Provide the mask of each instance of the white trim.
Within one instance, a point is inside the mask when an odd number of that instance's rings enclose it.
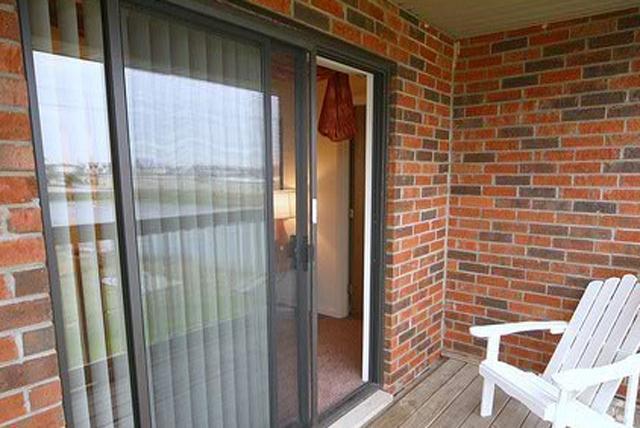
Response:
[[[374,92],[373,87],[374,79],[372,74],[366,74],[367,81],[366,90],[366,122],[365,145],[365,190],[364,221],[363,270],[363,315],[362,378],[365,382],[369,381],[370,344],[371,306],[371,266],[370,259],[371,252],[372,214],[372,175],[373,121],[373,96]]]
[[[316,61],[318,65],[349,74],[358,74],[366,77],[366,119],[365,142],[365,173],[364,234],[363,257],[363,306],[362,339],[362,380],[367,383],[370,379],[369,373],[371,333],[370,329],[371,319],[371,267],[370,258],[371,252],[372,214],[372,171],[374,99],[374,74],[325,58],[317,56]]]
[[[393,396],[390,394],[381,390],[378,390],[357,406],[348,412],[328,427],[331,428],[358,428],[364,426],[393,402]]]
[[[321,66],[333,69],[334,70],[343,72],[349,74],[356,74],[368,76],[373,76],[369,73],[364,71],[341,63],[319,56],[318,55],[316,63]]]

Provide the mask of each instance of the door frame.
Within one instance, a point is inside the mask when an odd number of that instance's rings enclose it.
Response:
[[[371,197],[371,212],[368,238],[370,243],[369,254],[365,254],[365,266],[368,259],[370,299],[363,304],[369,306],[369,380],[335,406],[322,414],[317,413],[317,352],[318,284],[316,258],[313,259],[312,292],[312,377],[313,397],[314,403],[312,415],[313,425],[327,425],[336,420],[382,386],[383,382],[384,314],[384,273],[385,263],[384,254],[385,240],[387,153],[388,141],[389,111],[388,100],[390,79],[394,68],[393,64],[368,52],[333,38],[325,36],[320,38],[312,51],[311,71],[315,77],[318,57],[368,73],[373,78],[372,93],[366,95],[372,102],[371,167]],[[317,133],[315,129],[311,129],[310,169],[311,173],[311,198],[316,198],[318,188],[315,168],[317,164]],[[313,124],[317,113],[316,79],[311,79],[311,105]],[[312,224],[313,245],[317,242],[317,225]]]

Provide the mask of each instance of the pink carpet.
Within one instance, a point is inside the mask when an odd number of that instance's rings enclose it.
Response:
[[[361,379],[362,339],[362,321],[355,319],[339,319],[321,316],[318,320],[318,410],[320,414],[337,404],[351,393],[363,383]]]

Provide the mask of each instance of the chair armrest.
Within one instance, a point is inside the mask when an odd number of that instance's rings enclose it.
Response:
[[[567,326],[567,323],[563,321],[527,321],[525,322],[474,326],[470,328],[470,334],[475,337],[482,338],[498,337],[511,334],[523,332],[545,330],[549,330],[551,334],[558,334],[563,333]]]
[[[591,368],[582,368],[569,370],[552,375],[552,379],[558,386],[562,390],[573,392],[581,392],[589,387],[629,377],[636,376],[640,373],[640,354],[635,354],[620,361],[608,365]]]

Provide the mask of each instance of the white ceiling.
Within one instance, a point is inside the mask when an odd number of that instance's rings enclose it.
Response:
[[[640,0],[392,0],[397,4],[407,10],[412,12],[426,22],[456,38],[460,38],[508,30],[513,30],[537,24],[549,23],[634,7],[640,6]]]

